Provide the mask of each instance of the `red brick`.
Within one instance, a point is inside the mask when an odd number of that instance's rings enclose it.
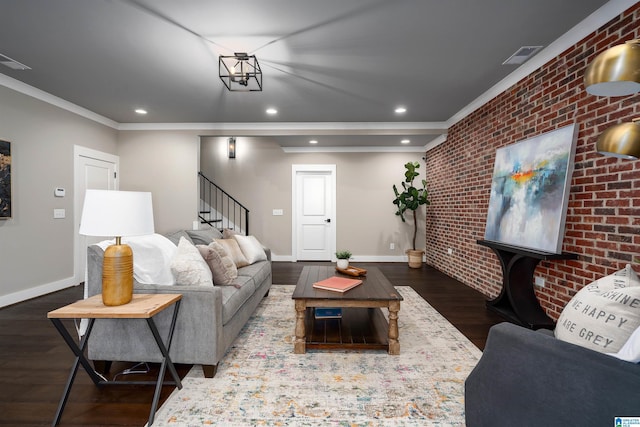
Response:
[[[574,171],[572,178],[563,250],[579,254],[580,260],[543,262],[537,270],[550,285],[535,290],[550,316],[556,318],[576,291],[599,277],[613,273],[640,254],[640,162],[632,162],[598,155],[594,150],[597,136],[613,124],[630,120],[640,114],[640,95],[612,98],[592,96],[584,91],[582,76],[587,65],[599,53],[612,46],[640,36],[640,2],[630,9],[512,86],[449,128],[446,142],[428,152],[426,168],[432,203],[427,209],[427,263],[490,297],[496,297],[501,289],[501,268],[492,250],[478,246],[475,240],[483,238],[495,153],[497,149],[575,122],[579,126]],[[452,244],[458,246],[456,262],[443,255]],[[461,171],[465,171],[464,179],[453,179]]]

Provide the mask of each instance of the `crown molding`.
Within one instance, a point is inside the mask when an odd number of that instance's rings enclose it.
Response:
[[[440,135],[448,130],[446,122],[267,122],[255,122],[253,123],[122,123],[118,125],[119,130],[147,131],[152,130],[182,130],[209,131],[214,133],[218,136],[234,135],[240,133],[247,135],[277,136],[296,135],[356,135],[360,134],[393,135],[401,134],[412,135]]]
[[[119,130],[185,130],[212,131],[221,136],[228,136],[235,133],[242,132],[248,136],[254,135],[273,136],[294,134],[299,135],[345,135],[363,133],[383,135],[388,134],[445,134],[449,128],[495,97],[503,92],[599,28],[637,3],[633,0],[611,0],[541,51],[487,91],[455,114],[445,122],[363,122],[359,123],[343,122],[327,123],[323,122],[289,123],[119,123],[72,103],[0,73],[0,85],[32,97],[106,126]]]
[[[558,56],[607,23],[637,3],[633,0],[610,0],[586,18],[534,56],[469,104],[446,121],[449,128],[485,104],[537,70],[553,59]]]
[[[412,147],[400,146],[396,147],[388,146],[330,146],[328,147],[281,147],[282,151],[288,154],[295,153],[372,153],[376,152],[381,153],[425,153],[425,146],[416,146]]]
[[[36,88],[4,74],[0,74],[0,85],[44,102],[70,112],[114,129],[118,129],[119,124],[112,120],[58,97]]]

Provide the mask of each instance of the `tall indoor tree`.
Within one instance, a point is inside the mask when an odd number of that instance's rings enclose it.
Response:
[[[392,203],[398,207],[395,215],[400,216],[403,222],[406,222],[405,213],[410,210],[413,216],[414,229],[412,243],[412,252],[419,252],[420,263],[417,265],[411,262],[411,255],[409,261],[409,267],[419,267],[422,263],[422,255],[425,251],[417,251],[416,246],[416,242],[418,227],[416,211],[423,205],[429,205],[428,192],[426,187],[427,183],[425,179],[421,179],[421,186],[417,186],[413,183],[420,174],[417,170],[421,165],[417,162],[409,162],[404,165],[405,169],[405,178],[401,185],[403,190],[401,193],[395,183],[393,186],[395,197]],[[410,255],[410,249],[406,252]]]

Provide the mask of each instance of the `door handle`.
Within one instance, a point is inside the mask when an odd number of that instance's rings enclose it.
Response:
[[[326,223],[330,223],[331,221],[331,219],[329,218],[327,219],[325,219],[325,221]]]

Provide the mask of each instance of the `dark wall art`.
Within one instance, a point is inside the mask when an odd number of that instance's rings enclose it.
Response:
[[[7,141],[0,140],[0,219],[6,219],[11,218],[12,213],[11,198],[11,144]]]

